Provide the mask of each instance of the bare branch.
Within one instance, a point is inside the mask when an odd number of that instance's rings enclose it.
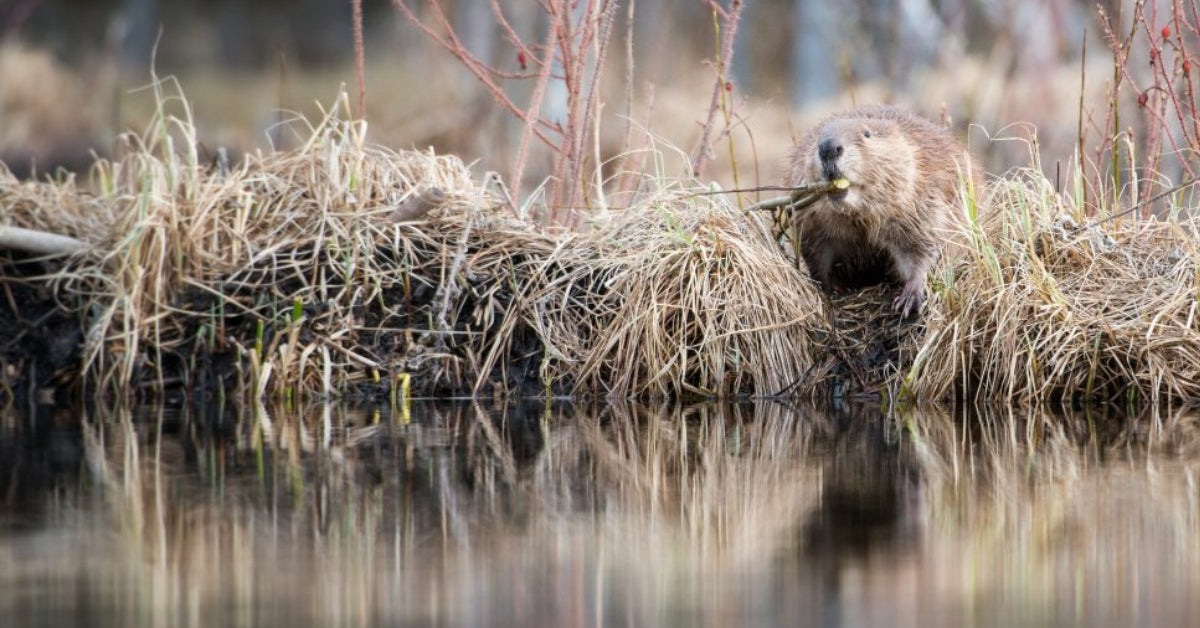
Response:
[[[366,102],[365,67],[363,23],[361,0],[351,0],[352,10],[353,32],[356,72],[358,87],[358,119],[364,119]]]
[[[450,53],[480,81],[499,104],[520,119],[525,120],[525,112],[512,101],[504,91],[493,79],[487,65],[475,56],[464,46],[455,33],[452,26],[436,0],[427,0],[437,23],[447,33],[444,37],[439,35],[428,25],[415,15],[407,5],[406,0],[392,0],[392,4],[411,22],[430,38]],[[556,142],[544,132],[543,128],[553,131],[553,127],[543,120],[534,121],[539,128],[535,128],[534,134],[550,147],[558,146]]]
[[[716,62],[717,75],[707,116],[698,144],[692,155],[693,176],[699,177],[707,160],[713,143],[713,130],[726,81],[726,70],[731,62],[734,49],[733,45],[737,27],[742,11],[742,3],[738,0],[733,0],[730,10],[723,9],[715,0],[704,0],[712,8],[716,22],[716,29],[720,37],[718,55]]]
[[[530,99],[530,105],[523,118],[524,123],[516,157],[514,161],[510,184],[512,188],[512,196],[514,200],[518,199],[530,148],[530,140],[535,130],[534,124],[540,119],[540,109],[553,64],[549,59],[541,63],[541,70],[538,75],[538,79]],[[546,50],[552,50],[552,44],[558,36],[558,27],[556,22],[551,21],[547,28],[547,41]]]

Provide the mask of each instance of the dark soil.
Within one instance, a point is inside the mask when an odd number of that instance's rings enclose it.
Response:
[[[59,270],[54,262],[36,261],[24,254],[0,252],[0,405],[10,403],[26,404],[68,399],[76,391],[80,377],[83,336],[83,329],[79,316],[59,302],[47,284],[30,280]]]
[[[547,391],[538,374],[545,351],[536,335],[522,325],[511,335],[509,359],[494,367],[481,390],[474,390],[477,374],[471,371],[469,357],[479,340],[496,333],[500,316],[489,327],[477,323],[477,314],[485,297],[503,312],[513,304],[512,286],[494,287],[495,279],[464,271],[456,282],[458,289],[450,300],[447,318],[448,330],[430,329],[446,299],[438,280],[446,271],[437,263],[428,263],[415,272],[405,287],[385,289],[381,298],[352,307],[354,322],[349,338],[354,352],[384,366],[377,380],[360,381],[337,392],[341,399],[362,402],[386,402],[391,396],[396,374],[409,374],[412,395],[424,397],[503,396],[543,396]],[[207,292],[193,289],[172,305],[191,312],[211,312],[212,316],[183,319],[189,327],[185,335],[193,340],[162,358],[164,372],[169,374],[168,390],[156,391],[156,367],[147,363],[139,377],[155,393],[196,400],[211,399],[239,389],[238,350],[234,340],[246,347],[255,346],[260,324],[262,347],[284,341],[295,325],[295,304],[289,295],[304,293],[299,278],[278,275],[273,268],[250,269],[231,278],[225,293],[247,307],[271,314],[261,318],[229,305],[222,306],[218,298]],[[303,345],[341,330],[333,314],[343,308],[305,298],[300,305],[301,320],[298,338]],[[296,251],[289,254],[299,267],[310,268],[341,263],[324,252]],[[325,277],[325,292],[335,299],[354,292],[354,288]],[[561,383],[550,393],[563,396],[570,392],[569,383]],[[422,251],[425,260],[440,260],[440,251]]]

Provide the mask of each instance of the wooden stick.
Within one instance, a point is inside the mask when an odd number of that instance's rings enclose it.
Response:
[[[67,236],[18,227],[0,225],[0,249],[8,249],[46,255],[63,255],[73,253],[87,248],[87,244],[81,240]]]
[[[1090,229],[1104,223],[1129,214],[1156,201],[1180,191],[1184,189],[1200,183],[1200,178],[1193,178],[1130,207],[1093,221],[1080,225],[1069,231],[1072,234],[1077,233],[1086,229]]]
[[[815,193],[799,196],[783,196],[765,200],[746,208],[746,212],[765,210],[773,210],[783,208],[791,211],[795,211],[807,208],[813,204],[822,197],[825,193]]]
[[[819,196],[835,191],[846,190],[849,186],[849,182],[844,179],[839,179],[835,181],[803,184],[788,186],[759,186],[748,188],[739,188],[712,190],[692,193],[681,198],[689,198],[735,193],[748,193],[766,191],[777,191],[790,192],[793,199],[815,194]]]
[[[748,213],[755,211],[779,209],[790,205],[794,202],[792,197],[788,196],[780,196],[755,203],[744,210]]]

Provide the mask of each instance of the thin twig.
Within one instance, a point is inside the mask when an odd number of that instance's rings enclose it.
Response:
[[[796,198],[789,196],[782,196],[760,201],[744,209],[746,213],[757,211],[779,209],[782,208],[792,208],[797,202]]]
[[[734,48],[734,40],[743,5],[740,0],[732,0],[731,9],[724,9],[714,0],[705,0],[718,19],[718,29],[720,37],[716,79],[706,121],[702,128],[700,139],[691,157],[692,163],[692,176],[699,177],[707,160],[711,148],[713,131],[726,81],[725,70],[731,65]]]
[[[1084,110],[1085,89],[1086,83],[1087,49],[1087,32],[1085,28],[1082,38],[1082,48],[1080,65],[1081,69],[1080,76],[1080,93],[1078,109],[1077,129],[1078,155],[1078,175],[1081,181],[1086,183],[1085,160]],[[1082,199],[1080,199],[1080,207],[1086,207],[1087,201],[1087,187],[1085,183],[1082,187]]]
[[[818,193],[822,194],[841,189],[838,184],[830,182],[803,184],[791,186],[758,186],[746,188],[736,188],[696,192],[680,197],[684,199],[705,196],[736,193],[748,193],[768,191],[792,192],[792,198],[803,195]]]
[[[522,75],[507,76],[493,70],[470,52],[453,31],[451,23],[436,1],[431,0],[428,4],[437,22],[446,32],[445,36],[440,35],[424,22],[409,8],[404,0],[392,0],[392,4],[412,23],[418,27],[425,35],[454,56],[479,80],[498,103],[507,110],[521,119],[525,121],[525,112],[506,93],[503,88],[493,79],[493,75],[499,75],[503,78],[525,77]],[[559,131],[546,120],[534,120],[534,134],[547,145],[553,148],[559,146],[558,142],[548,134]]]
[[[1077,227],[1069,232],[1073,234],[1083,230],[1093,228],[1104,223],[1129,214],[1156,201],[1196,184],[1200,182],[1200,178],[1192,178],[1152,197],[1142,202],[1136,204],[1128,208],[1105,217]]]
[[[581,110],[573,161],[569,176],[571,195],[569,201],[571,205],[581,193],[581,179],[584,156],[583,146],[588,132],[591,128],[593,120],[598,117],[597,104],[598,85],[607,56],[608,47],[618,6],[617,2],[604,0],[597,9],[597,15],[595,19],[599,25],[598,37],[594,36],[597,46],[589,84],[579,96],[583,99]],[[584,49],[576,52],[581,58],[581,64],[586,58],[588,52]],[[590,18],[588,30],[592,32],[595,28]]]
[[[352,9],[353,31],[356,72],[358,87],[358,119],[365,119],[366,96],[364,43],[363,26],[363,18],[361,0],[351,0]]]
[[[530,98],[530,105],[523,118],[524,123],[516,157],[514,161],[511,179],[513,210],[516,211],[515,203],[519,202],[521,185],[529,153],[531,139],[536,131],[535,125],[540,118],[540,109],[553,65],[553,43],[558,37],[558,23],[552,20],[547,25],[546,43],[544,48],[547,52],[545,60],[537,60],[536,56],[531,53],[527,55],[541,66],[533,92]]]

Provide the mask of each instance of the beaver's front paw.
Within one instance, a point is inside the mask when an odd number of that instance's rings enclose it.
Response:
[[[914,318],[920,314],[926,300],[927,293],[925,282],[923,278],[920,280],[914,280],[906,283],[901,293],[895,300],[893,306],[894,310],[902,314],[905,319]]]

